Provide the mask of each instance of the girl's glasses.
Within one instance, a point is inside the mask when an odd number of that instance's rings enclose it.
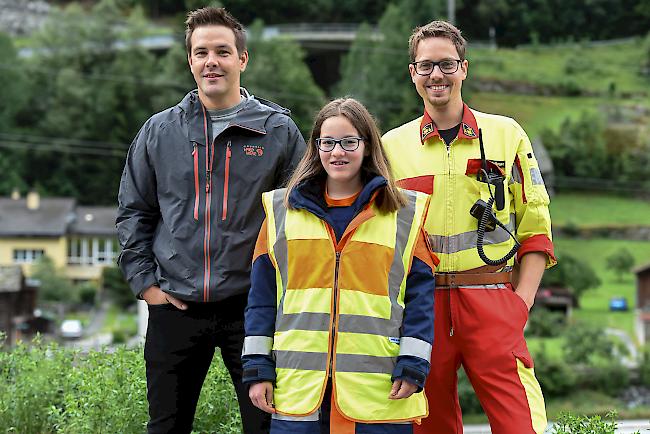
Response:
[[[355,151],[358,147],[363,138],[359,137],[345,137],[340,139],[328,138],[319,138],[315,139],[316,144],[319,149],[324,152],[329,152],[333,151],[337,143],[338,143],[343,150],[349,152]]]

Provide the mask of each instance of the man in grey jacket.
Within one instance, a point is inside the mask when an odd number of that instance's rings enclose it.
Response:
[[[144,124],[130,148],[120,184],[117,228],[122,251],[118,262],[134,293],[148,303],[149,319],[145,347],[149,416],[148,433],[191,433],[198,396],[217,346],[235,385],[245,433],[263,433],[269,428],[265,414],[253,407],[241,382],[241,350],[244,336],[243,315],[250,286],[249,275],[254,245],[263,217],[261,193],[278,187],[286,180],[304,152],[305,143],[287,110],[273,103],[252,96],[240,86],[240,75],[249,63],[244,31],[240,23],[222,8],[204,8],[189,13],[186,23],[186,44],[189,65],[198,87],[175,106],[153,116]]]

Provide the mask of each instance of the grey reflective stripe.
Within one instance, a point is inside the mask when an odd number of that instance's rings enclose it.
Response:
[[[530,169],[530,172],[533,186],[534,185],[544,185],[544,183],[542,175],[538,167],[534,167]]]
[[[432,348],[431,344],[425,341],[416,338],[410,337],[402,337],[400,340],[400,347],[399,356],[414,356],[425,360],[430,363],[430,357]]]
[[[399,336],[400,332],[401,322],[398,322],[387,319],[371,317],[360,315],[340,314],[339,319],[338,330],[341,332],[360,333],[384,336]]]
[[[364,355],[348,354],[336,354],[336,372],[376,373],[392,375],[396,362],[396,357],[381,357]]]
[[[279,317],[276,326],[276,331],[300,330],[319,331],[329,331],[330,314],[318,313],[303,312],[305,313],[291,314],[284,314],[280,319]]]
[[[513,164],[511,171],[511,176],[509,184],[517,183],[521,184],[522,180],[518,169],[516,164]]]
[[[288,278],[288,272],[287,243],[285,231],[286,213],[286,209],[283,202],[286,189],[274,190],[272,199],[273,205],[273,212],[275,221],[276,239],[273,248],[275,258],[281,278],[283,287],[281,300],[279,302],[276,317],[276,327],[282,323],[284,295],[286,290]]]
[[[266,336],[247,336],[244,340],[243,346],[242,355],[270,355],[271,353],[273,342],[273,338]]]
[[[320,409],[309,415],[305,416],[293,416],[285,415],[274,413],[271,415],[272,419],[284,421],[301,422],[311,422],[320,420]]]
[[[397,301],[400,292],[400,288],[405,276],[407,270],[404,269],[403,256],[406,250],[411,229],[414,220],[416,207],[417,193],[406,190],[402,190],[408,199],[408,203],[398,211],[396,222],[396,236],[394,256],[389,273],[389,295],[392,306],[391,313],[391,327],[386,332],[385,336],[393,336],[397,335],[392,331],[397,325],[402,325],[403,313],[403,308]]]
[[[465,285],[461,287],[464,289],[505,289],[508,287],[504,284],[487,284],[485,285]]]
[[[477,231],[470,231],[451,236],[433,235],[428,235],[433,251],[437,253],[453,254],[465,250],[476,248],[477,236]],[[510,236],[503,228],[497,227],[494,231],[485,233],[484,240],[484,245],[500,244],[509,240]],[[515,229],[515,214],[510,214],[510,220],[506,227],[513,233]]]
[[[316,370],[314,371],[325,371],[328,354],[326,353],[307,352],[295,351],[274,351],[276,364],[276,368],[281,369]]]

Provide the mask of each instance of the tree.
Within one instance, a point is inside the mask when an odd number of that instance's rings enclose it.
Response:
[[[242,76],[242,83],[252,93],[263,98],[268,98],[281,105],[291,109],[292,117],[305,136],[311,127],[315,113],[321,108],[325,100],[324,93],[316,84],[309,70],[304,62],[304,52],[295,41],[279,37],[268,39],[263,38],[263,25],[262,21],[257,21],[249,29],[248,49],[250,54],[250,59],[247,69]]]
[[[542,280],[541,286],[556,286],[569,288],[578,300],[586,290],[600,286],[601,281],[591,266],[587,263],[568,254],[558,255],[558,264],[554,267],[546,271]]]
[[[634,265],[635,261],[634,257],[628,249],[624,247],[622,247],[606,258],[607,268],[613,271],[617,275],[619,283],[623,280],[623,276],[631,270]]]
[[[563,347],[564,359],[570,363],[592,364],[598,359],[610,359],[613,355],[614,345],[604,332],[603,329],[593,325],[584,323],[577,323],[567,329],[565,342]]]
[[[26,68],[30,86],[34,88],[29,104],[22,113],[20,127],[30,128],[30,136],[37,137],[27,143],[33,150],[26,159],[16,163],[28,185],[41,185],[46,195],[72,196],[86,204],[114,204],[123,162],[128,145],[146,118],[160,109],[155,105],[159,96],[167,91],[158,81],[157,66],[154,55],[138,45],[138,39],[144,35],[145,24],[142,9],[135,8],[125,17],[115,0],[102,0],[88,13],[75,3],[62,10],[55,10],[40,33],[35,36],[41,46],[28,61]]]
[[[63,274],[62,270],[58,269],[51,258],[44,255],[37,260],[34,265],[31,277],[40,282],[39,291],[39,297],[41,301],[59,302],[66,304],[71,304],[78,301],[78,295],[72,282]]]
[[[134,304],[136,300],[128,284],[125,280],[119,268],[115,267],[105,267],[102,271],[102,287],[104,292],[107,297],[116,303],[122,308],[126,308]]]

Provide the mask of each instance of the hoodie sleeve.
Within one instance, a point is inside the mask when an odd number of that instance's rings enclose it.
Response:
[[[268,254],[267,235],[267,221],[264,220],[256,243],[251,274],[251,288],[249,294],[247,307],[245,311],[245,332],[244,347],[242,353],[243,373],[242,382],[248,385],[263,381],[275,381],[275,363],[271,355],[275,328],[276,306],[276,282],[275,269]]]
[[[122,250],[117,262],[135,295],[139,298],[142,292],[149,287],[158,283],[155,275],[156,265],[152,249],[153,238],[154,232],[160,218],[160,213],[157,195],[155,170],[151,163],[148,153],[147,146],[152,137],[150,120],[140,130],[129,149],[121,179],[118,195],[118,213],[116,221],[119,242]]]
[[[402,334],[400,338],[400,352],[391,380],[401,379],[418,386],[418,392],[422,390],[430,368],[430,357],[434,334],[434,270],[439,261],[435,254],[428,249],[426,241],[426,234],[421,230],[416,246],[411,268],[407,277],[406,285],[404,317],[402,327]]]

